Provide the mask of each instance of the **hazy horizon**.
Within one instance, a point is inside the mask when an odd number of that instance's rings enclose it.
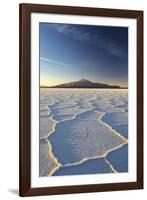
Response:
[[[114,27],[102,26],[80,25],[60,24],[40,23],[40,86],[45,86],[49,87],[54,86],[61,84],[78,81],[81,79],[86,79],[92,82],[101,83],[120,86],[121,87],[128,87],[128,27]]]
[[[84,79],[93,83],[93,81],[85,79],[86,78],[80,78],[82,79],[68,82],[64,82],[54,85],[40,85],[40,87],[52,87],[64,84],[72,82],[77,82],[82,80],[83,79]],[[119,86],[122,87],[123,89],[123,87],[126,88],[129,86],[127,85],[121,85],[121,86],[120,85],[115,83],[112,83],[108,82],[110,83],[106,82],[102,82],[100,83],[102,84],[106,84],[114,86],[115,84],[115,86]],[[101,82],[94,82],[95,83],[99,83]]]

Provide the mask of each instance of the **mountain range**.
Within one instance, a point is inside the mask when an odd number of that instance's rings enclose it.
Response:
[[[48,87],[50,86],[41,86],[44,88],[111,88],[109,89],[114,88],[118,89],[122,87],[116,85],[112,85],[101,83],[95,83],[91,81],[85,79],[81,79],[81,80],[73,82],[72,82],[61,84],[54,86]]]

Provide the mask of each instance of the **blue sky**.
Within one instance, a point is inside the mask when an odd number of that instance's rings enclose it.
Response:
[[[84,78],[94,82],[108,83],[115,84],[123,86],[127,86],[128,82],[128,27],[118,27],[98,26],[80,25],[60,24],[40,23],[40,84],[42,85],[51,86],[59,84],[73,81],[77,81]]]

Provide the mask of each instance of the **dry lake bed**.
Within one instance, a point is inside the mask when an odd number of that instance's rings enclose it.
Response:
[[[84,174],[113,173],[128,172],[128,89],[50,89],[40,88],[40,136],[39,143],[40,147],[39,160],[40,161],[39,172],[39,176],[54,176]]]

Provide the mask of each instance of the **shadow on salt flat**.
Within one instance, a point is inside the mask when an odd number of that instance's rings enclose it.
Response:
[[[72,166],[66,167],[62,167],[52,175],[56,176],[65,175],[85,174],[89,174],[104,173],[112,173],[112,172],[107,164],[104,160],[105,159],[96,159],[92,160],[89,160],[79,165]]]
[[[120,108],[114,107],[110,104],[105,103],[105,101],[103,101],[103,103],[96,102],[95,104],[95,102],[91,104],[95,107],[96,110],[107,113],[112,112],[122,112],[122,109]]]
[[[106,113],[102,119],[102,121],[106,122],[108,124],[115,130],[125,137],[126,138],[128,138],[128,112],[119,112],[117,113]]]
[[[115,113],[106,113],[102,119],[104,121],[112,126],[114,125],[121,124],[127,124],[128,122],[128,113],[126,112],[117,112]]]
[[[122,147],[110,153],[107,157],[107,159],[113,166],[118,172],[128,172],[128,144],[127,144]]]
[[[64,121],[74,119],[75,115],[74,114],[72,115],[54,115],[53,118],[54,120],[59,121]]]
[[[128,139],[128,124],[120,124],[118,125],[114,125],[111,127],[123,136]]]

